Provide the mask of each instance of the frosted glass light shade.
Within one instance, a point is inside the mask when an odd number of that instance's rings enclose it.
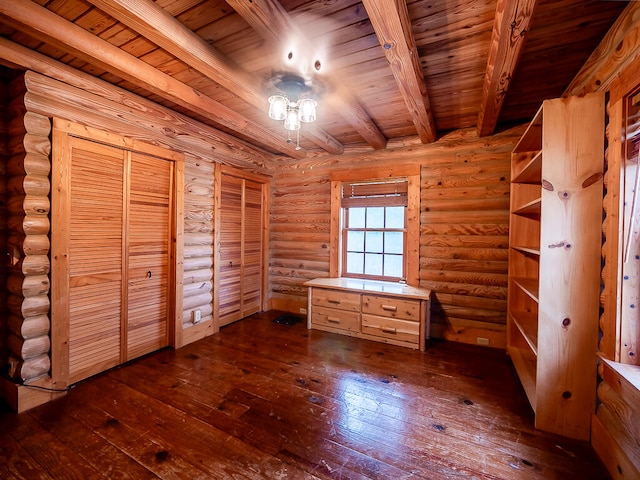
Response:
[[[312,122],[316,120],[316,110],[317,102],[310,98],[303,98],[299,102],[300,121],[307,123]]]
[[[301,125],[297,107],[295,104],[290,104],[287,111],[287,115],[284,122],[284,128],[288,130],[299,130]]]
[[[269,107],[269,118],[276,120],[284,120],[287,116],[287,110],[288,100],[282,95],[273,95],[269,97],[270,106]]]

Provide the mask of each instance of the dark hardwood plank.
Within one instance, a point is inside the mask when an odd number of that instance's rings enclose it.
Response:
[[[69,408],[73,409],[78,407],[72,404],[68,408],[66,398],[61,400],[30,412],[31,416],[47,430],[53,434],[58,440],[80,455],[85,461],[105,476],[110,478],[140,480],[159,478],[124,452],[108,442],[101,436],[68,414],[65,409]]]
[[[407,478],[440,479],[604,479],[609,478],[589,445],[533,429],[533,415],[509,359],[503,351],[447,342],[433,342],[426,353],[307,329],[304,322],[289,327],[271,322],[278,312],[267,312],[224,327],[220,333],[178,350],[165,349],[79,383],[66,397],[20,415],[3,413],[0,419],[6,433],[0,433],[0,455],[12,461],[0,466],[1,478],[49,478],[55,465],[74,461],[74,473],[112,478],[397,479]]]

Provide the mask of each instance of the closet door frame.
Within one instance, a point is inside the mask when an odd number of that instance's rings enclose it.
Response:
[[[220,306],[220,251],[221,239],[220,235],[221,211],[221,183],[223,174],[262,184],[262,251],[261,288],[262,292],[261,299],[261,310],[264,311],[269,309],[268,290],[268,277],[267,273],[268,257],[269,207],[270,191],[269,178],[265,176],[246,171],[226,165],[216,164],[214,175],[214,290],[213,300],[214,333],[218,333],[220,326],[219,316]]]
[[[69,272],[68,258],[70,171],[71,152],[69,138],[73,137],[127,151],[132,151],[173,162],[173,175],[170,193],[172,200],[170,215],[170,238],[168,292],[168,344],[176,349],[182,346],[184,255],[183,251],[184,237],[184,155],[180,153],[116,134],[61,119],[54,118],[52,136],[51,249],[52,265],[51,274],[51,377],[57,389],[69,386],[69,287],[66,281],[59,280],[68,278]]]

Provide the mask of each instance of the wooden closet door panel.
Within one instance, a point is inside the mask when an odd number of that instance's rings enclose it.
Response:
[[[121,316],[122,312],[123,200],[124,151],[84,140],[72,138],[70,142],[71,154],[69,206],[69,279],[60,279],[69,283],[69,378],[72,383],[116,365],[120,360]]]
[[[243,239],[242,282],[242,317],[248,316],[261,310],[262,290],[262,266],[263,236],[262,232],[263,226],[262,184],[247,180],[246,179],[244,193]]]
[[[241,290],[242,278],[241,272],[242,258],[242,223],[243,179],[223,174],[221,178],[220,197],[220,227],[219,304],[219,324],[222,326],[242,318]]]
[[[128,277],[127,292],[128,305],[127,326],[127,360],[146,354],[168,345],[168,295],[171,228],[170,220],[172,163],[157,158],[136,153],[131,153],[127,245],[128,243],[127,273]]]

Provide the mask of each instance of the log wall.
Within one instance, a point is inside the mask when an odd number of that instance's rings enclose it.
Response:
[[[8,194],[8,250],[10,254],[9,274],[6,282],[8,315],[7,326],[7,342],[9,376],[19,382],[29,383],[48,374],[50,366],[49,315],[49,239],[50,185],[49,178],[51,145],[50,141],[51,123],[47,117],[27,111],[24,102],[25,86],[23,77],[18,77],[10,84],[9,123],[10,139],[8,145],[9,154],[7,190]]]
[[[272,307],[297,313],[307,305],[307,290],[302,284],[309,279],[329,276],[330,219],[330,174],[338,169],[368,168],[380,172],[390,171],[393,165],[419,163],[421,167],[420,261],[420,286],[433,290],[432,336],[468,343],[485,343],[502,349],[505,345],[510,153],[522,132],[522,127],[495,136],[479,139],[472,130],[457,131],[429,145],[408,145],[375,152],[347,154],[339,157],[325,157],[288,163],[276,169],[272,182],[270,252],[269,272],[271,285]]]
[[[624,261],[627,250],[625,246],[629,225],[635,176],[637,165],[626,161],[624,149],[624,95],[635,88],[638,82],[636,73],[640,65],[640,59],[636,59],[628,70],[621,72],[613,84],[614,90],[607,105],[608,120],[606,140],[605,163],[606,169],[604,179],[605,193],[603,203],[602,283],[599,351],[601,356],[598,371],[599,375],[597,392],[598,408],[592,419],[591,432],[592,445],[614,479],[621,480],[640,478],[640,372],[636,352],[638,341],[637,336],[629,335],[640,322],[640,317],[634,304],[637,297],[637,281],[640,274],[640,267],[635,260]],[[638,247],[637,237],[631,236],[630,259],[637,258]]]
[[[8,146],[9,138],[8,128],[9,118],[8,101],[9,103],[8,85],[6,81],[0,80],[0,253],[2,253],[0,273],[0,365],[7,365],[7,359],[6,338],[8,313],[6,309],[7,300],[6,287],[6,283],[9,271],[8,267],[10,263],[7,255],[8,227],[8,211],[7,207],[8,195],[7,189],[8,177],[7,167],[9,158]],[[0,392],[0,400],[3,396]]]
[[[640,35],[640,4],[632,1],[610,30],[567,90],[567,94],[586,93],[593,91],[608,91],[606,140],[603,212],[602,277],[599,353],[600,357],[598,387],[597,392],[598,406],[591,425],[591,444],[614,480],[640,479],[640,363],[637,352],[640,317],[637,307],[637,282],[640,275],[640,268],[633,250],[629,250],[631,260],[625,262],[625,243],[632,201],[636,164],[625,161],[624,146],[624,96],[637,90],[640,67],[640,54],[638,39]],[[633,246],[637,254],[638,240],[634,234]]]
[[[183,288],[182,330],[176,332],[174,344],[178,347],[217,332],[212,309],[213,290],[214,186],[215,165],[224,164],[264,174],[271,156],[240,143],[216,130],[156,104],[82,73],[58,65],[68,84],[29,70],[11,85],[8,131],[11,137],[8,146],[10,159],[6,164],[6,199],[0,206],[7,205],[7,238],[9,250],[17,252],[6,282],[7,302],[9,313],[7,323],[1,332],[8,332],[5,343],[11,375],[17,383],[3,382],[4,397],[13,408],[20,412],[58,396],[58,389],[48,374],[51,364],[49,334],[50,327],[49,306],[49,232],[61,226],[49,224],[49,174],[51,166],[50,119],[54,117],[75,122],[113,134],[161,146],[185,154],[183,276],[178,282]],[[201,311],[201,321],[195,326],[190,313],[197,308]],[[30,383],[42,389],[21,388],[20,383]]]
[[[83,89],[28,71],[25,77],[26,88],[25,105],[30,111],[47,116],[54,116],[118,134],[124,134],[128,137],[159,145],[185,154],[184,219],[183,331],[177,333],[178,346],[194,341],[217,331],[212,310],[213,286],[213,237],[214,167],[219,163],[241,166],[252,171],[264,171],[264,156],[256,151],[254,160],[244,152],[229,149],[218,143],[217,132],[170,110],[100,81],[81,77]],[[191,312],[197,309],[201,310],[201,321],[195,326],[192,321]],[[105,96],[94,94],[89,91],[105,92]]]

